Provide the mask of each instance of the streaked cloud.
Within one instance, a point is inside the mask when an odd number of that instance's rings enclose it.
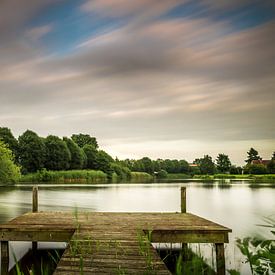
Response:
[[[26,33],[27,37],[28,37],[33,40],[37,40],[39,39],[51,31],[53,27],[53,25],[49,24],[48,25],[44,25],[42,26],[36,27],[29,29]]]
[[[11,128],[18,135],[29,127],[42,135],[55,134],[62,136],[78,132],[87,132],[97,136],[100,143],[114,155],[139,157],[144,154],[151,156],[186,158],[190,161],[204,153],[215,154],[226,147],[226,153],[232,154],[233,161],[241,163],[248,147],[255,145],[266,154],[274,149],[275,140],[274,109],[275,104],[274,91],[275,77],[274,22],[269,13],[265,20],[254,22],[253,27],[249,25],[237,27],[229,15],[236,13],[240,19],[247,1],[214,3],[210,1],[199,1],[197,6],[187,1],[159,1],[151,0],[131,1],[121,0],[115,1],[95,0],[78,3],[69,1],[46,1],[42,3],[29,0],[21,0],[14,13],[19,15],[12,20],[6,13],[12,13],[13,0],[0,3],[0,33],[5,39],[0,45],[0,124]],[[67,25],[69,21],[74,27],[71,38]],[[83,23],[88,26],[83,34]]]

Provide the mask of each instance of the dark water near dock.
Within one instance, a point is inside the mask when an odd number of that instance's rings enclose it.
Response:
[[[187,211],[223,225],[230,228],[234,231],[230,236],[230,244],[226,246],[227,268],[233,268],[240,269],[242,259],[239,252],[234,243],[236,236],[241,238],[257,234],[266,237],[271,237],[267,229],[258,225],[263,223],[262,217],[275,216],[275,188],[267,185],[259,185],[259,187],[250,187],[248,181],[235,181],[231,184],[226,183],[222,185],[217,182],[212,183],[190,182],[179,183],[141,184],[102,184],[98,185],[76,184],[72,185],[48,184],[38,184],[39,188],[39,211],[54,211],[58,210],[67,211],[72,211],[76,206],[79,210],[90,211],[123,212],[180,212],[180,186],[187,186]],[[0,187],[0,223],[6,222],[26,212],[31,211],[32,185],[19,185],[11,187]],[[212,253],[212,248],[208,245],[201,245],[199,249],[202,251],[203,256],[210,258]],[[17,242],[16,246],[17,253],[20,254],[20,250]],[[243,269],[242,275],[248,273],[247,269]],[[20,243],[21,248],[28,245]]]

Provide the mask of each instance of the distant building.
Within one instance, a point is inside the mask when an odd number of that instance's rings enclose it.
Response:
[[[265,166],[267,166],[270,162],[270,160],[252,160],[251,164],[261,164]]]
[[[190,163],[189,162],[189,167],[198,167],[198,164]]]

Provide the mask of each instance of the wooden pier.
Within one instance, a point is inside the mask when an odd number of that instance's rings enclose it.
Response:
[[[180,243],[184,245],[188,243],[214,243],[216,247],[217,274],[225,274],[224,243],[228,243],[228,234],[231,230],[223,226],[189,213],[128,213],[96,212],[37,212],[38,208],[34,205],[34,212],[25,214],[7,223],[0,226],[1,254],[1,274],[8,274],[9,241],[31,241],[35,249],[36,243],[46,241],[55,242],[66,241],[68,245],[58,264],[54,274],[59,275],[84,274],[171,274],[168,270],[151,243]],[[182,190],[182,212],[186,210],[185,190]],[[37,196],[34,191],[33,203],[37,204]]]

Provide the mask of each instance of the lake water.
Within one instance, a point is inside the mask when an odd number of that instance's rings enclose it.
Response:
[[[242,270],[242,274],[249,274],[248,268],[242,267],[242,258],[234,243],[236,238],[259,235],[268,238],[272,236],[266,227],[257,226],[264,223],[263,217],[275,216],[275,188],[267,185],[262,185],[259,187],[251,187],[247,181],[234,181],[233,183],[220,185],[218,182],[208,183],[191,181],[179,183],[129,184],[107,184],[95,185],[81,184],[77,185],[59,184],[38,184],[39,188],[39,210],[43,211],[48,210],[56,211],[54,210],[72,211],[76,206],[79,210],[92,211],[125,212],[180,212],[180,186],[187,186],[187,211],[228,227],[234,231],[230,234],[230,244],[226,246],[226,260],[227,268],[235,268]],[[26,212],[31,211],[32,185],[19,185],[11,187],[0,187],[0,223],[6,222]],[[201,249],[207,259],[210,253],[206,247]]]

